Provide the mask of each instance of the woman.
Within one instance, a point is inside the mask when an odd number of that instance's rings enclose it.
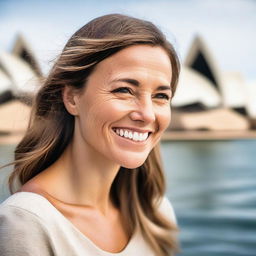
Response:
[[[20,186],[19,190],[6,200],[0,207],[0,252],[1,256],[14,255],[59,255],[63,256],[84,255],[148,255],[172,255],[177,248],[175,236],[176,231],[175,218],[170,203],[164,196],[164,178],[156,145],[170,121],[170,101],[175,91],[179,73],[179,61],[172,46],[152,23],[123,15],[114,14],[96,18],[84,26],[71,37],[35,99],[28,129],[24,137],[17,147],[15,153],[15,167],[9,181],[11,192],[15,192],[15,185]]]

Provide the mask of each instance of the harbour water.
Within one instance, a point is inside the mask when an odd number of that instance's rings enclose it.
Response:
[[[162,142],[161,148],[167,180],[167,194],[173,205],[176,213],[180,230],[181,256],[256,256],[256,140],[230,140],[228,141],[170,141]],[[0,145],[0,165],[12,160],[13,145]],[[10,169],[9,167],[0,172],[0,202],[8,196],[8,189],[1,184],[6,183],[6,176]]]
[[[181,256],[256,256],[256,144],[256,140],[238,140],[236,141],[185,141],[162,143],[162,151],[168,183],[168,195],[174,206],[180,228],[180,238],[182,249]]]

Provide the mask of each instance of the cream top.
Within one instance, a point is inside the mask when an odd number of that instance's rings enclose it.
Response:
[[[3,256],[54,256],[84,256],[88,255],[103,256],[128,256],[141,254],[142,255],[153,256],[152,250],[143,238],[142,234],[138,230],[134,232],[126,247],[120,253],[112,253],[102,250],[81,232],[43,196],[32,192],[19,192],[14,194],[4,201],[0,206],[0,255]],[[160,211],[171,221],[176,223],[176,220],[173,209],[168,199],[164,197],[160,205]]]

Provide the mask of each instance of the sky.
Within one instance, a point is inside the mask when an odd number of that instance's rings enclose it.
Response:
[[[256,81],[256,67],[255,63],[256,55],[256,34],[254,31],[256,27],[256,0],[145,0],[104,0],[78,0],[74,1],[68,0],[63,1],[59,0],[52,1],[46,0],[42,1],[38,0],[0,0],[0,50],[11,51],[15,38],[18,33],[22,33],[34,52],[45,74],[52,65],[53,61],[60,53],[65,43],[74,32],[93,18],[110,13],[121,13],[152,21],[165,33],[167,37],[175,46],[181,59],[184,60],[193,39],[196,35],[200,35],[208,46],[212,53],[213,57],[223,72],[236,71],[241,72],[246,81]]]

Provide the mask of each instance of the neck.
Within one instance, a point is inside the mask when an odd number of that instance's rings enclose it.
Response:
[[[49,193],[53,195],[56,198],[67,203],[86,206],[100,210],[103,214],[107,214],[108,210],[113,206],[110,196],[110,192],[111,186],[119,170],[120,166],[110,161],[103,156],[98,154],[89,146],[83,143],[78,143],[77,141],[73,140],[68,146],[60,158],[48,169],[45,172],[46,179],[45,179]]]

